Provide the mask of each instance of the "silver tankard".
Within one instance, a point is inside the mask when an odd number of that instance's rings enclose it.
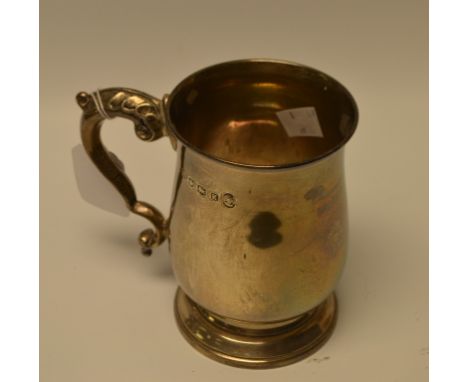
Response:
[[[179,287],[175,299],[175,316],[181,332],[195,348],[211,358],[230,365],[251,368],[269,368],[289,364],[310,355],[330,337],[336,322],[337,302],[333,292],[342,271],[347,251],[347,212],[343,166],[344,146],[356,129],[358,118],[357,106],[349,92],[338,82],[324,73],[302,65],[275,60],[251,59],[223,63],[203,69],[187,77],[169,94],[159,99],[142,92],[125,88],[107,88],[91,94],[80,92],[76,99],[83,111],[81,130],[83,144],[92,161],[122,195],[131,211],[148,219],[154,227],[141,232],[139,239],[143,252],[149,255],[151,248],[168,239],[173,268]],[[137,137],[150,142],[166,135],[177,152],[178,162],[170,215],[166,218],[153,206],[138,199],[131,183],[122,168],[101,142],[99,129],[106,118],[122,117],[133,120]]]

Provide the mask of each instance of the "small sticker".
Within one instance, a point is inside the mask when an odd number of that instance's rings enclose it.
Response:
[[[323,137],[322,131],[315,108],[313,107],[300,107],[302,108],[286,109],[276,113],[276,114],[289,137],[296,137],[300,136],[311,137]]]
[[[79,144],[72,149],[73,166],[78,190],[82,198],[87,202],[106,211],[122,216],[129,216],[130,213],[122,197],[115,188],[99,171],[88,156],[83,146]],[[112,153],[110,153],[117,166],[123,169],[123,163]]]

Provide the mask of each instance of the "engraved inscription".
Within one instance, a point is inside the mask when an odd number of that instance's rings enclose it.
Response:
[[[222,193],[210,190],[209,190],[204,186],[195,181],[192,177],[188,176],[187,178],[187,184],[189,188],[197,192],[199,196],[213,202],[221,202],[222,205],[227,208],[231,208],[235,207],[237,203],[236,199],[233,194],[229,193]]]

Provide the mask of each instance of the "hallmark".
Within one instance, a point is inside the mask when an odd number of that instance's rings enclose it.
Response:
[[[236,199],[233,194],[229,193],[222,193],[214,191],[208,189],[204,186],[197,182],[189,176],[187,178],[187,184],[189,188],[193,190],[201,197],[210,201],[217,202],[221,202],[222,205],[227,208],[231,208],[235,207],[237,203]]]

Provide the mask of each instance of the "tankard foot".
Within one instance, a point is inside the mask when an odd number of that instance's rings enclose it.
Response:
[[[178,326],[187,341],[200,352],[217,361],[232,366],[256,369],[264,369],[284,366],[301,360],[315,352],[329,339],[335,326],[337,315],[337,301],[334,294],[330,295],[326,300],[317,307],[303,315],[293,319],[274,323],[255,323],[243,322],[222,318],[204,309],[187,297],[179,287],[175,300],[175,314]]]

